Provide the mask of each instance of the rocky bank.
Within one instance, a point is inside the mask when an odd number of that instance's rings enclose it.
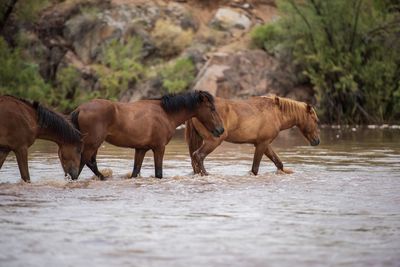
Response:
[[[250,31],[257,25],[271,22],[278,17],[274,0],[195,1],[139,0],[81,0],[79,1],[65,1],[49,7],[43,11],[33,30],[25,30],[29,40],[28,50],[32,57],[39,63],[41,75],[47,80],[57,84],[57,73],[64,68],[73,67],[79,74],[79,87],[91,91],[98,90],[101,76],[97,67],[102,61],[105,46],[116,40],[121,42],[133,37],[140,38],[143,44],[140,56],[141,62],[151,68],[172,62],[181,57],[189,57],[195,64],[195,79],[190,88],[207,90],[217,96],[229,98],[240,98],[271,93],[313,102],[313,92],[311,88],[297,85],[291,71],[284,68],[278,59],[260,50],[253,49],[250,40]],[[161,78],[156,75],[150,78],[140,79],[129,85],[128,89],[120,93],[119,98],[123,101],[130,101],[164,94]]]

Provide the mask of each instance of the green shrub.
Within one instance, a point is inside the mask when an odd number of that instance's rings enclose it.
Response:
[[[257,47],[265,50],[268,51],[272,52],[279,43],[283,41],[281,37],[282,35],[281,31],[278,24],[274,23],[270,24],[266,24],[256,27],[255,26],[251,32],[251,36],[253,44]]]
[[[54,90],[54,96],[53,105],[57,106],[57,108],[65,112],[70,112],[78,106],[84,102],[96,97],[99,97],[99,93],[97,91],[93,92],[87,90],[86,88],[82,88],[81,82],[82,82],[81,76],[78,70],[71,66],[69,66],[58,70],[56,80],[57,78],[57,86]]]
[[[0,71],[0,94],[9,94],[20,97],[39,101],[45,103],[50,104],[53,97],[51,86],[43,80],[38,71],[38,65],[31,62],[27,62],[22,56],[20,48],[10,49],[4,39],[0,37],[0,60],[1,64]]]
[[[163,79],[163,86],[167,91],[169,93],[177,93],[186,90],[193,81],[195,77],[195,67],[191,59],[186,58],[182,58],[177,60],[172,64],[168,65],[161,71],[161,75]]]
[[[101,96],[107,98],[115,98],[122,92],[126,91],[133,84],[144,77],[146,74],[146,70],[141,61],[142,41],[138,38],[128,38],[125,43],[117,40],[114,40],[104,47],[102,55],[101,65],[95,66],[95,69],[98,73],[101,86]]]
[[[319,108],[325,122],[348,123],[376,123],[391,122],[400,119],[399,99],[400,89],[400,43],[397,38],[400,34],[399,9],[392,1],[357,0],[353,1],[341,0],[330,1],[320,0],[306,0],[302,1],[288,0],[278,1],[278,8],[282,14],[280,19],[275,23],[259,27],[253,31],[252,36],[254,45],[268,51],[284,55],[287,63],[292,64],[298,71],[298,75],[305,76],[314,87],[319,104]]]

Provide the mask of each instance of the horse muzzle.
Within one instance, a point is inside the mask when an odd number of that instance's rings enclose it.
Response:
[[[315,138],[310,141],[311,146],[316,146],[320,144],[320,139],[319,138]]]
[[[214,137],[220,137],[224,132],[224,128],[222,127],[217,127],[212,131],[211,131]]]
[[[68,174],[72,180],[77,180],[79,175],[79,171],[78,170],[74,168],[70,168],[66,173],[66,177]]]

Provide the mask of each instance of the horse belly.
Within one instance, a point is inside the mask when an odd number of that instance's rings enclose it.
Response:
[[[120,131],[112,134],[110,134],[106,137],[105,141],[111,144],[119,147],[140,148],[148,145],[148,139],[146,136],[139,134],[135,131],[131,132]]]

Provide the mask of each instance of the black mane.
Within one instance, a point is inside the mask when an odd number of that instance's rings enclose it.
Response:
[[[35,101],[32,102],[28,100],[14,96],[8,95],[25,104],[30,106],[35,109],[38,117],[38,123],[41,128],[45,128],[49,129],[58,135],[62,137],[62,139],[68,143],[75,143],[80,142],[81,138],[81,134],[66,118],[59,114],[41,105],[39,102]]]
[[[204,91],[196,91],[198,90],[189,92],[177,94],[168,94],[161,97],[161,105],[164,110],[168,113],[178,112],[183,109],[194,110],[198,104],[200,104],[206,98],[210,103],[214,104],[214,99],[212,95],[208,92]]]
[[[75,143],[80,142],[81,138],[81,134],[68,120],[61,115],[43,106],[39,103],[35,101],[32,106],[36,109],[38,116],[38,122],[41,128],[47,128],[51,130],[62,137],[62,139],[69,143]]]

